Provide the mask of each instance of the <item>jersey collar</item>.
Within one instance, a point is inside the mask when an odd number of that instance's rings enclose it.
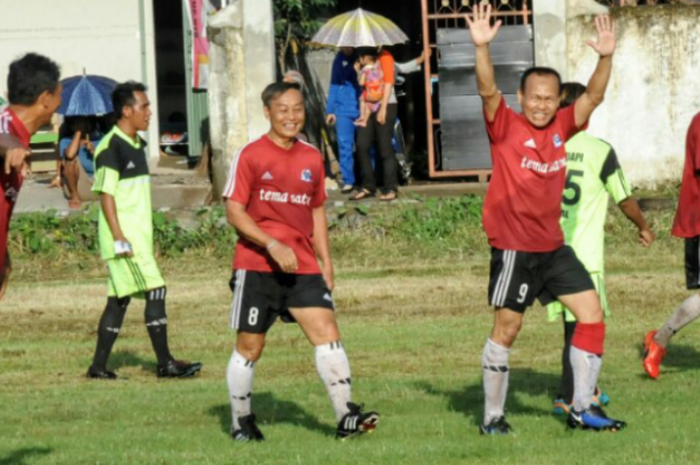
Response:
[[[129,136],[125,133],[115,124],[114,129],[115,134],[117,135],[132,146],[137,149],[144,147],[146,143],[141,137],[137,135],[138,141],[136,142]]]

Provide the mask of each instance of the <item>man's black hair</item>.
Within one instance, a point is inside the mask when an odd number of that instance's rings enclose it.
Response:
[[[7,80],[8,98],[10,104],[26,106],[30,106],[36,103],[41,94],[48,92],[52,94],[57,90],[59,84],[60,72],[58,65],[47,57],[34,53],[28,53],[21,58],[14,61],[10,64],[9,72]]]
[[[280,82],[276,82],[267,86],[264,90],[261,96],[263,102],[265,107],[270,108],[273,100],[274,100],[285,93],[290,90],[297,90],[301,92],[301,86],[296,83]]]
[[[546,67],[533,67],[526,70],[523,74],[521,78],[520,87],[520,91],[525,94],[526,85],[528,78],[532,75],[545,76],[550,75],[556,77],[560,91],[562,85],[561,76],[557,71],[552,68]]]
[[[128,82],[118,84],[113,91],[111,96],[115,115],[119,118],[123,117],[123,108],[126,106],[133,106],[136,102],[134,94],[136,92],[146,92],[147,88],[144,84],[134,81],[126,81]]]
[[[370,56],[376,59],[379,55],[380,53],[378,48],[376,47],[360,47],[356,49],[357,51],[357,56],[360,57],[366,56]]]
[[[574,102],[586,92],[586,87],[580,83],[576,82],[568,82],[561,85],[561,101],[560,108],[562,109],[567,107],[574,103]]]

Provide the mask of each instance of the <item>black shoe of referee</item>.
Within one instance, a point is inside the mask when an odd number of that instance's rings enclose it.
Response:
[[[193,376],[203,368],[203,364],[199,362],[195,362],[191,363],[187,361],[172,360],[166,365],[159,365],[157,369],[157,376],[160,378],[181,378]]]

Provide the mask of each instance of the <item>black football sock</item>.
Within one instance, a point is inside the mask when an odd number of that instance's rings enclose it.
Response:
[[[576,325],[576,322],[567,322],[564,318],[564,345],[562,353],[562,374],[560,392],[564,401],[568,405],[573,404],[574,388],[573,369],[570,357],[570,351],[573,337]]]
[[[173,359],[168,348],[167,327],[167,319],[165,309],[166,286],[146,292],[145,323],[155,352],[157,357],[159,366],[165,366]]]
[[[97,345],[91,369],[94,371],[102,371],[106,370],[106,365],[114,344],[120,332],[130,299],[129,297],[119,299],[116,297],[109,297],[104,311],[99,323]]]

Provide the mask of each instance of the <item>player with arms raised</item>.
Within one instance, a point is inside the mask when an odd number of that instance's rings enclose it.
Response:
[[[601,367],[605,334],[602,309],[591,278],[571,248],[565,245],[560,225],[562,192],[565,184],[567,157],[564,144],[584,127],[596,107],[602,103],[612,68],[612,57],[616,44],[614,28],[608,15],[595,18],[599,41],[587,43],[601,56],[585,92],[571,107],[559,111],[561,81],[557,72],[549,68],[530,68],[523,75],[517,97],[524,113],[518,114],[507,106],[497,87],[488,44],[497,36],[501,21],[491,24],[491,6],[478,5],[473,16],[465,16],[475,46],[477,85],[481,97],[493,163],[493,174],[483,207],[483,223],[492,251],[489,291],[489,301],[496,309],[493,329],[483,351],[482,360],[485,401],[484,421],[480,428],[482,434],[508,434],[512,429],[503,416],[508,384],[508,360],[510,350],[521,328],[525,311],[537,298],[544,304],[557,299],[573,312],[578,322],[572,341],[571,360],[574,372],[574,404],[568,419],[569,427],[599,430],[619,430],[625,426],[624,422],[608,418],[600,408],[593,405],[592,399]]]

